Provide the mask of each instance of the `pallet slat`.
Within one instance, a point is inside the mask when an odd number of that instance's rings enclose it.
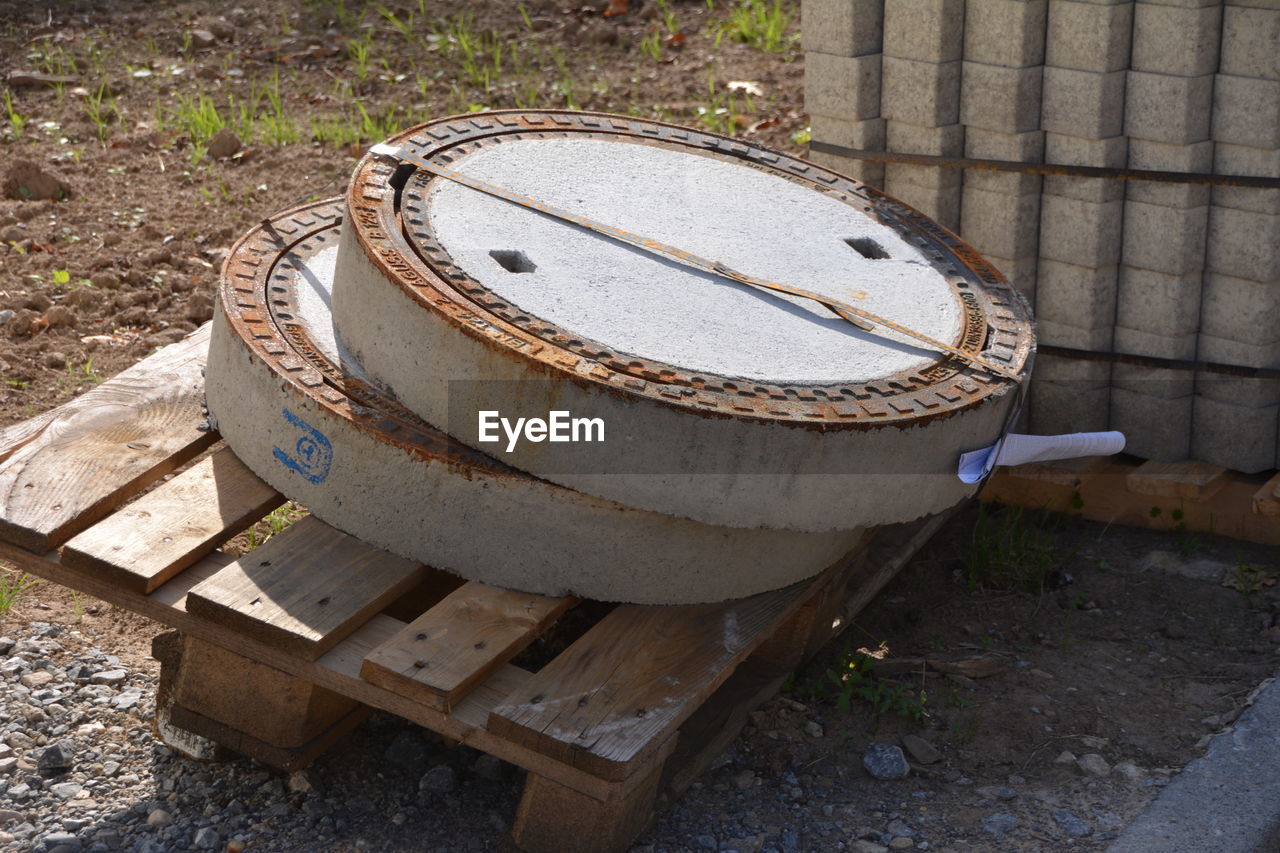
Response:
[[[187,566],[192,565],[226,539],[244,529],[284,501],[282,496],[245,467],[229,449],[223,448],[111,516],[74,537],[63,547],[63,562],[69,566],[99,571],[126,588],[144,593],[153,591]]]
[[[1200,501],[1207,500],[1228,484],[1230,474],[1229,469],[1199,461],[1163,462],[1148,460],[1138,466],[1137,470],[1126,476],[1126,483],[1130,491],[1147,495],[1184,498]]]
[[[368,545],[308,516],[190,590],[185,604],[190,613],[226,626],[310,660],[318,658],[421,578],[424,567]]]
[[[216,434],[202,430],[203,373],[209,334],[207,326],[70,402],[33,419],[0,432],[0,539],[37,554],[46,552],[102,518],[146,486],[198,455],[216,440]]]
[[[361,673],[366,680],[441,710],[447,711],[493,670],[513,657],[578,600],[571,597],[552,598],[470,582],[460,587],[404,628],[392,641],[377,649],[363,662]]]
[[[1280,516],[1280,475],[1279,473],[1254,494],[1252,501],[1253,511],[1258,514],[1270,517]]]
[[[805,583],[742,600],[717,604],[661,607],[621,605],[529,680],[526,690],[516,693],[490,714],[489,731],[606,779],[623,779],[642,768],[645,762],[730,674],[734,666],[764,640],[768,631],[796,607],[812,585]]]

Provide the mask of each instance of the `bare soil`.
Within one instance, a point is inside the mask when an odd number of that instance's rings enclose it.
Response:
[[[775,54],[718,34],[731,9],[727,2],[631,2],[629,14],[605,18],[603,2],[565,3],[468,2],[465,25],[452,8],[419,3],[303,2],[63,2],[53,9],[0,0],[0,70],[68,75],[66,84],[6,87],[15,120],[0,113],[0,181],[13,162],[26,159],[66,180],[71,197],[60,200],[0,199],[0,312],[0,398],[0,425],[25,419],[72,397],[210,319],[212,286],[230,244],[251,224],[294,202],[339,194],[363,148],[399,127],[451,113],[499,107],[576,107],[642,115],[736,133],[793,153],[804,154],[800,55],[792,38]],[[1007,577],[972,561],[976,508],[958,517],[782,695],[762,708],[726,758],[640,840],[641,850],[738,849],[833,850],[888,843],[906,825],[915,850],[1097,850],[1150,800],[1172,773],[1201,752],[1203,737],[1227,726],[1277,662],[1276,594],[1270,586],[1242,591],[1221,586],[1243,566],[1280,571],[1274,550],[1228,540],[1029,517],[1013,526],[1042,544]],[[156,624],[43,582],[20,597],[3,626],[39,621],[68,623],[134,670],[155,673],[148,646]],[[899,742],[903,734],[918,734],[939,752],[902,781],[875,781],[862,766],[866,746]],[[382,719],[318,765],[336,781],[357,775],[399,723]],[[246,104],[253,119],[234,123],[240,144],[219,160],[204,154],[213,132],[193,119],[201,95],[227,117]],[[469,827],[468,849],[486,849],[504,820],[462,798],[451,805]],[[373,770],[363,779],[364,795],[379,803],[381,776]],[[1073,837],[1063,812],[1080,820],[1088,832]],[[787,0],[792,35],[798,32],[798,2]],[[1016,821],[996,834],[992,814]],[[497,801],[513,808],[515,782]],[[1027,554],[1007,544],[998,559]]]

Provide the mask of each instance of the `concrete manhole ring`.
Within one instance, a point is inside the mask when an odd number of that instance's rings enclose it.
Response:
[[[222,275],[206,378],[208,405],[224,438],[241,459],[264,479],[328,523],[377,546],[481,582],[533,592],[660,604],[718,601],[773,589],[813,576],[855,547],[862,532],[803,533],[718,527],[631,508],[571,490],[517,471],[452,439],[394,402],[361,373],[335,338],[329,306],[343,206],[335,199],[291,209],[254,228],[234,248]]]
[[[810,302],[782,297],[667,264],[603,237],[470,190],[377,153],[361,160],[349,189],[333,310],[342,336],[366,370],[415,413],[467,444],[546,479],[621,503],[718,525],[815,531],[896,522],[945,509],[973,491],[953,477],[959,454],[996,440],[1015,401],[1015,383],[908,341],[859,331]],[[903,204],[815,165],[739,141],[659,123],[603,114],[512,111],[434,121],[388,140],[390,146],[569,210],[798,286],[860,292],[869,309],[1026,374],[1034,344],[1027,309],[1015,291],[967,245]],[[603,421],[607,440],[596,445],[485,441],[478,412],[499,412],[510,419],[544,417],[553,409]]]

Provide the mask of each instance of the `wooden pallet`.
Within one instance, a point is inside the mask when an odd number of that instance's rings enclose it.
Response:
[[[1198,461],[1170,463],[1119,457],[1092,457],[998,469],[980,495],[983,500],[1081,515],[1089,519],[1179,532],[1208,533],[1267,544],[1280,544],[1280,472],[1248,475]]]
[[[177,628],[157,639],[153,652],[162,663],[156,727],[166,741],[195,758],[214,758],[227,747],[283,769],[301,767],[378,707],[528,770],[512,832],[513,843],[528,851],[620,851],[646,826],[656,806],[685,788],[739,732],[748,712],[775,692],[789,672],[837,633],[940,526],[943,518],[873,532],[854,553],[812,581],[734,602],[688,606],[617,606],[536,672],[516,666],[511,659],[580,602],[487,587],[376,550],[312,518],[305,518],[236,561],[216,547],[282,503],[284,498],[246,469],[211,433],[199,431],[207,327],[60,408],[0,432],[0,560]]]

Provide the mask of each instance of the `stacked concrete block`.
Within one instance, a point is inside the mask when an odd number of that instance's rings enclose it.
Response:
[[[805,107],[810,116],[811,135],[813,140],[855,149],[884,150],[884,123],[881,117],[883,0],[802,0],[803,44],[805,52]],[[814,151],[811,156],[814,161],[877,187],[883,186],[884,164]]]
[[[954,169],[889,165],[884,171],[886,189],[950,226],[958,206],[960,233],[1022,291],[1035,307],[1041,342],[1049,346],[1119,354],[1114,362],[1040,356],[1031,396],[1031,424],[1037,432],[1113,428],[1127,432],[1130,452],[1152,459],[1198,458],[1240,470],[1261,470],[1280,464],[1280,381],[1138,364],[1123,356],[1280,369],[1280,190],[1177,182],[1107,179],[967,168],[959,185]],[[1280,3],[1275,0],[884,0],[880,124],[814,122],[829,137],[883,140],[886,150],[990,160],[1173,172],[1280,177]]]
[[[1201,360],[1252,367],[1280,368],[1280,205],[1280,192],[1215,186],[1209,198],[1203,303],[1198,352]],[[1208,134],[1214,142],[1214,169],[1222,173],[1280,177],[1280,79],[1276,44],[1280,34],[1280,9],[1275,4],[1233,3],[1222,6],[1222,56],[1215,70]],[[1192,454],[1205,460],[1243,471],[1260,471],[1275,467],[1280,456],[1280,380],[1242,379],[1201,371],[1196,378]]]
[[[887,150],[903,153],[962,156],[964,128],[959,122],[959,97],[964,26],[964,0],[885,0],[884,16],[882,113],[887,120]],[[962,173],[957,169],[890,164],[885,169],[885,190],[954,231],[959,229]]]
[[[1048,0],[968,0],[966,13],[960,108],[960,119],[967,129],[965,156],[972,158],[1040,163],[1044,153],[1044,139],[1040,127],[1040,107],[1048,9]],[[961,233],[1034,303],[1039,230],[1041,181],[1040,176],[968,170],[963,191]]]

